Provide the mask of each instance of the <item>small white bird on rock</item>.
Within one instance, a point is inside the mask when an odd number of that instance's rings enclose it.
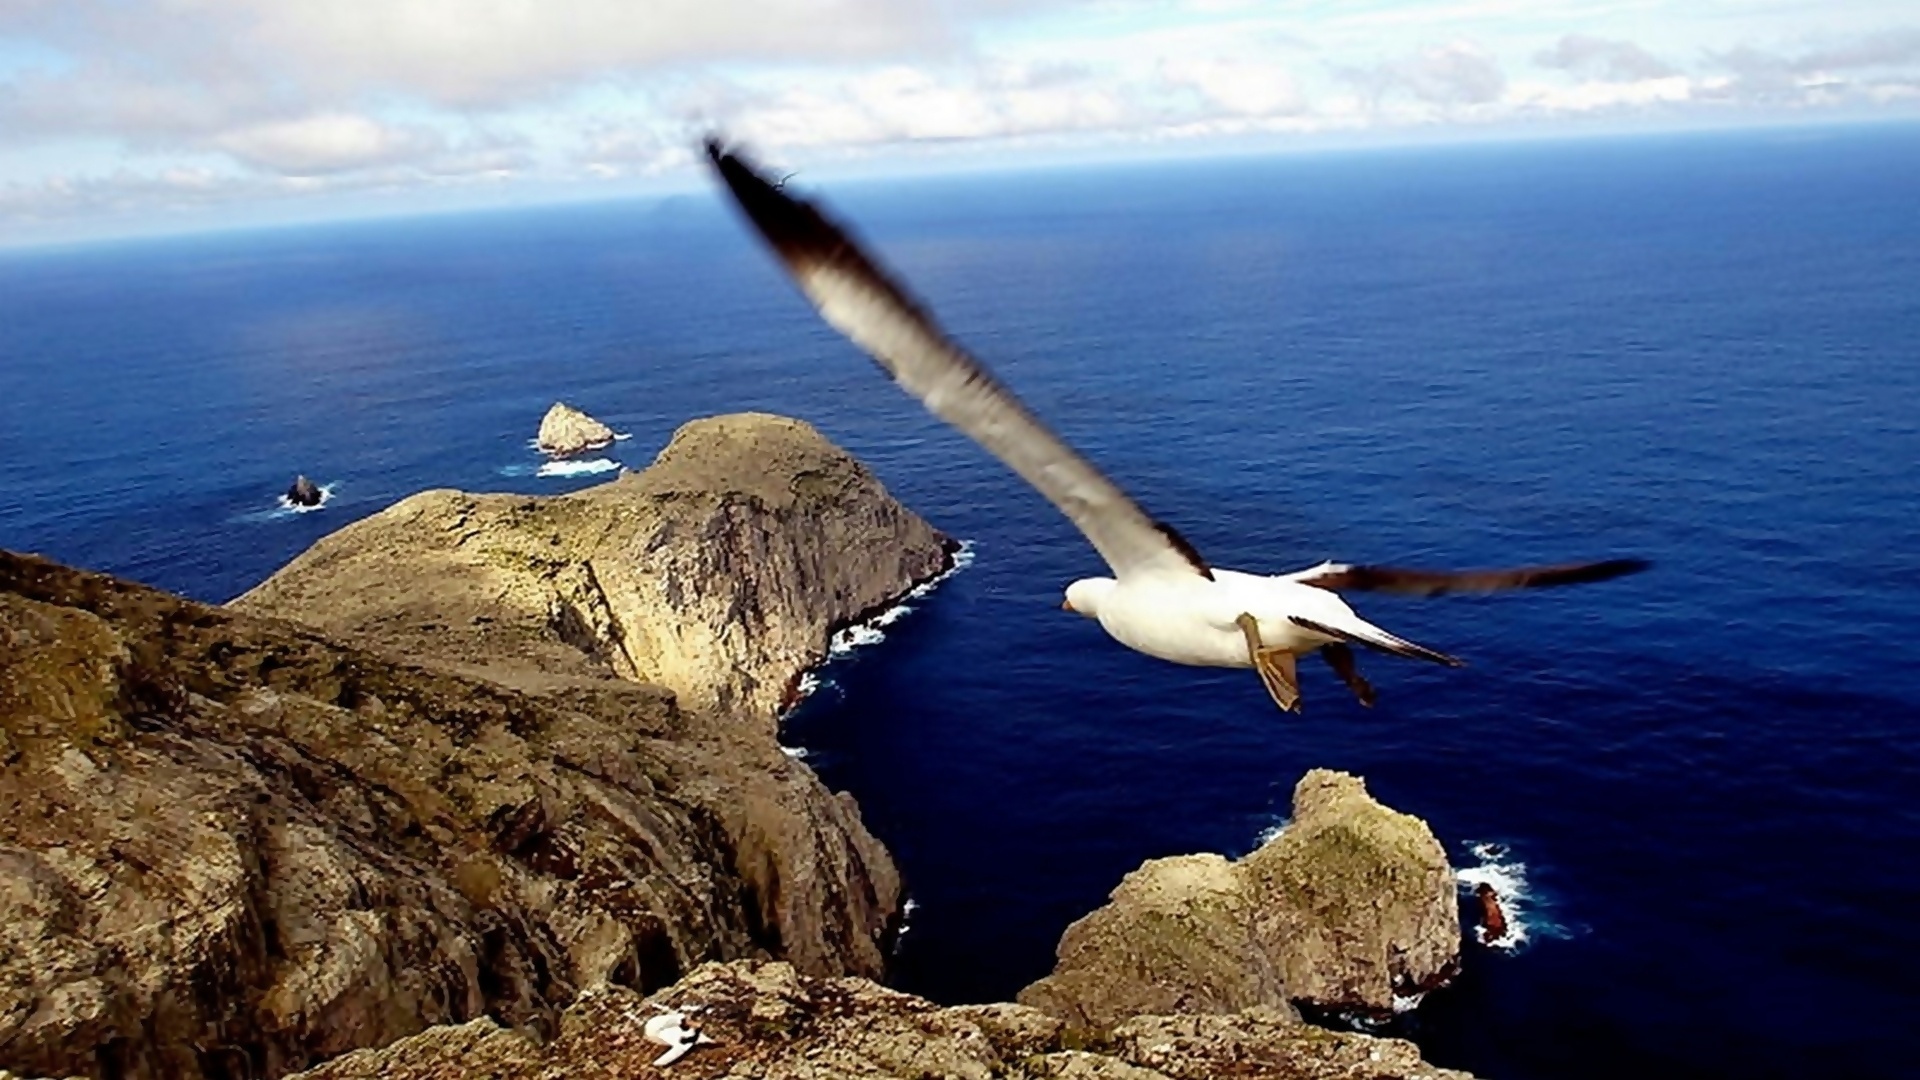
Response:
[[[688,1023],[686,1013],[681,1011],[672,1011],[653,1017],[643,1024],[643,1033],[648,1040],[668,1048],[653,1061],[654,1066],[664,1067],[672,1064],[688,1053],[698,1045],[711,1044],[714,1040]]]
[[[936,415],[971,437],[1034,487],[1072,521],[1112,569],[1114,576],[1076,581],[1067,588],[1064,608],[1098,620],[1110,636],[1138,652],[1180,664],[1254,669],[1280,709],[1299,712],[1301,705],[1295,658],[1318,650],[1364,706],[1373,704],[1374,692],[1355,667],[1351,644],[1456,667],[1463,661],[1407,641],[1363,619],[1336,593],[1344,589],[1435,596],[1598,581],[1642,570],[1648,564],[1632,559],[1486,571],[1445,572],[1327,563],[1285,575],[1265,576],[1212,568],[1179,533],[1152,518],[1099,470],[1058,438],[981,364],[945,335],[931,316],[839,227],[715,139],[707,140],[708,157],[739,205],[825,320],[870,354],[892,378]]]

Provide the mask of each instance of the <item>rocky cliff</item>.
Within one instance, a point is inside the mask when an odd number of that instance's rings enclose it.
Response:
[[[1252,1007],[1304,1005],[1316,1010],[1381,1016],[1392,1012],[1395,996],[1409,997],[1443,984],[1457,969],[1462,938],[1454,877],[1442,848],[1423,821],[1387,808],[1369,796],[1361,779],[1342,773],[1314,769],[1294,789],[1292,823],[1259,849],[1236,863],[1214,854],[1152,860],[1122,880],[1107,905],[1073,924],[1063,936],[1054,973],[1022,990],[1018,1000],[1059,1016],[1076,1029],[1097,1030],[1141,1013],[1223,1013]]]
[[[804,978],[786,964],[707,964],[674,987],[647,997],[619,987],[586,995],[562,1018],[559,1037],[543,1043],[485,1020],[435,1030],[382,1049],[351,1054],[303,1075],[298,1080],[458,1080],[480,1075],[496,1080],[607,1080],[673,1076],[827,1080],[860,1077],[876,1080],[1331,1080],[1470,1080],[1463,1074],[1427,1066],[1410,1042],[1339,1033],[1308,1025],[1287,1006],[1270,1006],[1206,1016],[1140,1016],[1097,1031],[1076,1031],[1037,1009],[1005,1004],[945,1008],[856,978]],[[664,1048],[643,1037],[645,1021],[670,1010],[681,1011],[712,1040],[664,1069],[651,1064]]]
[[[717,710],[754,718],[769,732],[801,673],[824,658],[830,632],[893,603],[905,588],[950,566],[952,543],[890,497],[866,468],[801,421],[761,414],[741,414],[696,421],[681,428],[648,469],[571,495],[548,498],[432,491],[413,496],[320,541],[232,606],[292,618],[369,643],[530,688],[553,676],[617,677],[668,687],[686,709]]]
[[[328,539],[229,611],[24,556],[0,553],[0,1065],[31,1075],[264,1077],[484,1013],[526,1031],[551,1033],[582,987],[660,988],[706,959],[782,958],[808,974],[878,973],[899,898],[898,874],[848,798],[831,794],[772,739],[777,690],[824,651],[829,628],[894,598],[946,565],[946,540],[891,500],[866,471],[800,423],[769,417],[729,417],[684,428],[652,473],[558,500],[431,492]],[[617,677],[668,674],[675,691]]]

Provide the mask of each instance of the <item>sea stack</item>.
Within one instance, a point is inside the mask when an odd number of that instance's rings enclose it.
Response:
[[[297,475],[295,480],[288,490],[285,496],[289,503],[298,506],[310,507],[320,505],[323,500],[323,491],[304,475]]]
[[[541,452],[556,456],[566,456],[609,446],[615,439],[615,434],[611,428],[581,411],[561,402],[555,402],[542,419],[536,443]]]
[[[1484,932],[1483,943],[1490,945],[1498,943],[1508,935],[1508,925],[1498,899],[1497,894],[1490,884],[1482,882],[1476,888],[1474,894],[1480,906],[1482,927]]]

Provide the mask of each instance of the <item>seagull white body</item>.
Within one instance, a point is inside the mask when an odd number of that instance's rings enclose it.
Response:
[[[1378,590],[1428,596],[1602,580],[1645,568],[1637,559],[1488,571],[1444,572],[1327,563],[1276,577],[1211,568],[1185,538],[1147,514],[1124,491],[1053,433],[971,355],[945,335],[930,315],[840,228],[809,203],[795,198],[715,140],[708,141],[709,157],[738,204],[824,319],[868,353],[903,389],[1006,464],[1072,521],[1112,570],[1113,577],[1078,580],[1068,587],[1065,608],[1095,618],[1111,637],[1140,653],[1184,665],[1254,668],[1281,709],[1299,709],[1294,658],[1319,651],[1364,704],[1372,704],[1372,690],[1354,667],[1349,643],[1456,667],[1459,660],[1400,638],[1362,619],[1334,590]]]
[[[664,1067],[673,1064],[697,1046],[713,1042],[712,1038],[688,1025],[685,1013],[674,1011],[655,1016],[644,1022],[643,1033],[648,1040],[668,1048],[653,1061],[654,1066]]]
[[[1253,666],[1243,631],[1236,621],[1242,613],[1253,615],[1264,643],[1302,655],[1339,640],[1291,621],[1300,616],[1325,625],[1351,628],[1357,634],[1386,632],[1363,620],[1334,592],[1303,584],[1289,576],[1266,576],[1214,568],[1212,580],[1194,575],[1140,574],[1126,579],[1098,578],[1079,580],[1068,587],[1066,608],[1095,619],[1112,638],[1132,649],[1163,660],[1192,666],[1242,668]]]

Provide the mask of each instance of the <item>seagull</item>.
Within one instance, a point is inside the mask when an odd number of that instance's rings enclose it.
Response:
[[[1602,581],[1642,570],[1649,564],[1636,559],[1455,572],[1325,562],[1290,574],[1262,575],[1212,567],[1180,533],[1150,516],[1116,484],[1057,436],[981,363],[944,333],[930,312],[841,226],[716,137],[707,139],[707,156],[736,203],[825,321],[867,352],[891,378],[935,415],[967,435],[1031,485],[1077,526],[1113,574],[1075,581],[1066,588],[1063,609],[1097,620],[1108,635],[1137,652],[1182,665],[1253,669],[1280,710],[1301,711],[1297,659],[1317,651],[1363,706],[1373,706],[1376,692],[1357,669],[1353,645],[1458,668],[1464,661],[1395,635],[1357,615],[1340,594],[1354,591],[1436,596]]]
[[[643,1034],[648,1040],[668,1047],[653,1062],[654,1066],[663,1067],[673,1064],[699,1045],[712,1043],[714,1040],[687,1023],[686,1013],[681,1011],[671,1011],[650,1018],[643,1024]]]

